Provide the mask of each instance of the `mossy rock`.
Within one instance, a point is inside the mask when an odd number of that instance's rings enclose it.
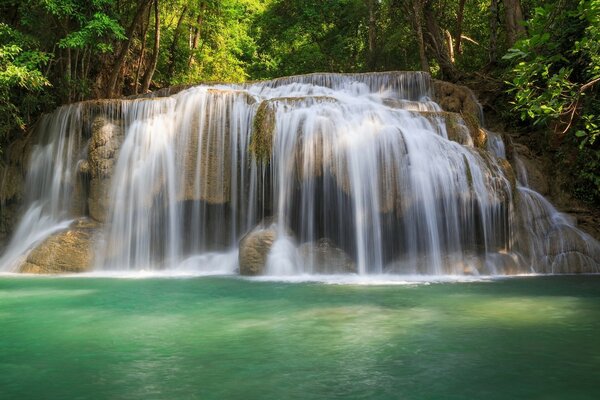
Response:
[[[478,117],[474,114],[470,112],[462,112],[461,116],[467,127],[469,131],[471,137],[473,141],[474,146],[481,149],[485,149],[487,145],[487,133],[480,126]]]
[[[474,94],[468,87],[438,80],[433,80],[434,95],[434,99],[444,111],[465,114],[472,114],[476,116],[480,115],[481,111],[481,108]]]
[[[266,164],[270,161],[272,154],[272,150],[275,131],[275,109],[269,101],[263,101],[260,104],[255,115],[253,123],[253,130],[249,146],[250,151],[258,161]]]
[[[67,273],[76,273],[88,271],[92,269],[95,243],[95,239],[99,230],[99,225],[93,221],[86,219],[81,219],[74,222],[68,229],[59,232],[52,235],[37,246],[29,253],[26,260],[19,269],[21,273],[44,274]]]
[[[239,270],[241,275],[252,276],[260,275],[264,274],[266,268],[267,258],[271,248],[277,236],[276,231],[274,227],[265,228],[261,226],[247,234],[240,240],[239,247]]]
[[[8,201],[19,201],[23,198],[24,190],[24,176],[20,168],[13,165],[9,165],[5,166],[0,166],[0,179],[1,183],[0,192],[0,202],[4,203]]]
[[[334,98],[326,96],[303,96],[301,97],[287,97],[275,98],[262,101],[259,105],[256,112],[253,123],[253,130],[249,146],[249,151],[258,161],[264,164],[268,164],[272,156],[273,147],[276,123],[276,110],[281,106],[293,108],[303,106],[307,107],[315,104],[328,103],[335,103],[339,101]]]

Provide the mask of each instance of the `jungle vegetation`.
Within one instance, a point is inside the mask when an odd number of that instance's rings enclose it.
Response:
[[[437,78],[458,82],[495,82],[498,93],[493,105],[499,116],[517,129],[543,132],[559,158],[561,166],[573,172],[572,189],[584,200],[600,205],[600,0],[0,0],[0,142],[5,143],[26,130],[40,114],[62,104],[91,98],[112,98],[141,93],[166,86],[212,81],[235,82],[314,72],[357,72],[391,70],[425,70]]]

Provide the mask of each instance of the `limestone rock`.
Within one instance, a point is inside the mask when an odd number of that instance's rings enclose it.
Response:
[[[257,109],[253,124],[253,130],[249,146],[250,151],[259,162],[268,163],[271,157],[272,152],[273,140],[275,132],[275,109],[272,103],[268,101],[263,101]]]
[[[8,156],[8,162],[13,165],[23,167],[27,165],[32,149],[32,136],[31,135],[27,136],[24,136],[17,139],[9,145],[7,152]]]
[[[106,222],[110,203],[110,179],[94,179],[90,182],[88,198],[88,210],[90,217],[99,222]]]
[[[543,168],[541,164],[531,153],[526,147],[515,143],[514,149],[517,154],[516,163],[517,170],[520,170],[519,179],[530,188],[545,196],[547,196],[550,192],[550,187],[547,176],[542,172]]]
[[[304,243],[299,250],[305,264],[313,267],[313,272],[324,274],[349,273],[357,273],[357,268],[356,263],[341,249],[335,246],[331,240],[326,238],[322,238],[315,242]]]
[[[111,120],[100,116],[95,118],[92,124],[92,135],[89,147],[89,164],[88,168],[92,179],[110,177],[116,161],[118,151],[122,143],[124,134],[123,130],[118,121]]]
[[[42,274],[83,272],[90,270],[93,265],[94,245],[96,236],[99,229],[96,223],[87,219],[82,219],[74,222],[68,229],[54,234],[48,238],[31,251],[20,268],[20,272],[27,273]]]
[[[0,202],[4,203],[13,200],[18,201],[23,198],[24,190],[24,177],[21,169],[13,165],[8,165],[6,166],[0,166]]]
[[[231,113],[233,102],[242,101],[250,105],[255,99],[239,91],[215,90],[211,89],[208,93],[207,105],[204,115],[197,114],[192,116],[189,134],[180,135],[182,142],[178,146],[182,162],[183,176],[182,192],[177,195],[181,201],[193,200],[200,200],[212,204],[224,204],[229,202],[231,197],[231,166]]]
[[[247,275],[251,276],[264,274],[267,258],[270,250],[277,236],[277,234],[273,226],[268,228],[260,227],[252,231],[246,235],[240,240],[239,249],[239,267],[241,275]]]
[[[116,161],[118,155],[118,151],[123,141],[123,130],[119,122],[100,116],[95,118],[92,124],[92,135],[89,146],[88,161],[80,164],[79,169],[80,173],[89,173],[90,181],[88,200],[89,215],[96,220],[100,222],[105,222],[108,213],[110,181]]]
[[[458,85],[443,81],[437,80],[433,80],[434,96],[434,100],[441,106],[444,111],[460,113],[464,115],[469,114],[479,118],[481,112],[481,108],[475,96],[471,90],[465,86]]]

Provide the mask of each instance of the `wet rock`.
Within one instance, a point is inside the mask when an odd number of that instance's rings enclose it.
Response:
[[[8,162],[13,165],[22,167],[26,166],[28,162],[31,155],[32,147],[32,136],[31,134],[28,136],[24,136],[20,137],[11,143],[8,148],[6,152],[8,155]]]
[[[95,118],[92,124],[92,135],[89,147],[88,168],[92,179],[105,178],[111,177],[118,153],[122,143],[124,134],[123,129],[119,122],[101,116]]]
[[[181,152],[183,175],[182,192],[177,195],[180,201],[200,200],[212,204],[224,204],[229,202],[231,198],[231,178],[232,174],[231,149],[231,108],[234,103],[240,101],[247,103],[254,101],[251,97],[238,91],[214,90],[209,90],[206,110],[204,115],[197,114],[192,116],[189,135],[180,135],[182,142],[178,146]]]
[[[565,273],[570,274],[577,273],[596,273],[600,272],[600,260],[593,259],[590,255],[577,251],[572,251],[570,252],[566,252],[555,256],[551,256],[546,259],[547,267],[546,273],[562,274]]]
[[[6,166],[0,166],[0,202],[5,203],[8,201],[19,201],[23,198],[24,192],[24,177],[21,169],[13,165],[8,165]]]
[[[239,266],[240,274],[251,276],[264,274],[265,270],[268,254],[277,236],[274,226],[266,228],[260,227],[247,234],[240,240],[239,249]]]
[[[273,140],[275,132],[275,109],[271,101],[263,101],[259,106],[254,117],[252,134],[249,146],[249,150],[257,160],[265,164],[270,161],[272,153]]]
[[[116,162],[119,150],[124,138],[123,128],[118,121],[113,120],[100,116],[94,119],[92,123],[92,135],[89,146],[88,161],[80,164],[79,170],[89,175],[90,180],[88,198],[88,203],[89,215],[98,222],[105,222],[108,213],[110,181]]]
[[[88,210],[90,217],[99,222],[106,222],[110,204],[110,179],[93,179],[90,183],[88,197]]]
[[[331,240],[327,238],[322,238],[315,242],[305,243],[300,246],[299,252],[303,259],[305,265],[311,267],[313,273],[325,274],[348,273],[357,273],[357,267],[352,258],[341,249],[335,246]]]
[[[76,221],[66,230],[54,234],[45,240],[31,251],[20,268],[20,272],[24,273],[41,274],[68,273],[73,273],[89,271],[93,265],[93,260],[95,239],[98,233],[99,227],[97,223],[88,219],[81,219]]]
[[[473,141],[471,138],[471,134],[467,126],[459,114],[454,112],[440,111],[442,112],[434,111],[423,111],[415,113],[427,119],[435,128],[444,127],[449,140],[451,140],[463,145],[473,145]]]
[[[525,185],[545,196],[547,196],[550,192],[550,187],[547,176],[543,172],[543,166],[529,151],[526,147],[515,143],[514,149],[517,154],[516,160],[517,168],[521,167],[521,173],[519,177]]]

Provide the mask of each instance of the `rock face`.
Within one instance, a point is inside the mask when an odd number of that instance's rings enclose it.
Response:
[[[240,274],[251,276],[260,275],[264,273],[269,252],[277,236],[275,229],[272,225],[271,227],[267,228],[260,227],[252,231],[246,235],[240,240],[239,251],[239,264]]]
[[[301,246],[299,250],[305,264],[313,267],[313,273],[327,274],[346,273],[357,273],[357,268],[355,262],[342,250],[335,246],[333,242],[326,238],[321,238],[316,242],[306,243]]]
[[[478,118],[481,113],[481,108],[475,96],[471,90],[465,86],[458,85],[443,81],[434,80],[434,100],[441,106],[444,111],[459,113],[464,114],[462,115],[470,114]]]
[[[8,242],[10,234],[14,231],[19,218],[21,209],[20,205],[25,195],[25,173],[24,168],[28,161],[31,153],[31,137],[21,137],[11,144],[7,150],[8,156],[5,161],[5,165],[0,165],[0,249]]]
[[[123,129],[119,122],[100,116],[95,118],[92,124],[92,135],[89,146],[88,161],[80,166],[80,173],[89,173],[90,181],[88,200],[89,213],[92,218],[100,222],[105,222],[107,217],[109,202],[110,179],[117,159],[119,149],[123,141],[124,136]]]
[[[19,270],[24,273],[41,274],[69,273],[90,271],[93,265],[94,244],[99,230],[99,225],[93,221],[86,219],[81,219],[76,221],[66,230],[56,233],[45,240],[30,252],[26,260],[21,266]]]
[[[456,112],[442,111],[444,112],[428,111],[415,111],[415,113],[424,117],[430,121],[434,126],[441,125],[445,126],[448,139],[463,145],[470,145],[484,150],[487,143],[487,134],[485,130],[481,128],[476,117],[471,114],[460,114]]]
[[[517,174],[520,181],[527,186],[530,187],[546,197],[550,193],[548,180],[545,174],[542,172],[543,168],[542,164],[536,159],[528,148],[523,145],[515,143],[513,146],[516,156]]]

